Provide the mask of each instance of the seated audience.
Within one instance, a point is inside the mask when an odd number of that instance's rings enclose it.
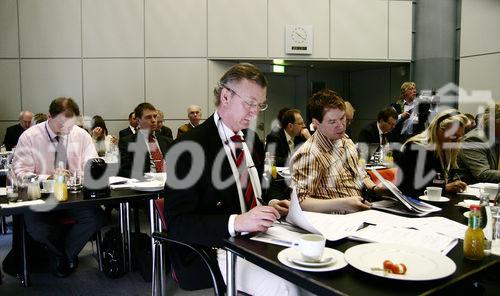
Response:
[[[476,128],[477,124],[476,119],[473,115],[469,113],[465,113],[464,115],[469,119],[469,123],[467,125],[465,129],[465,134],[467,134],[467,133],[475,128]]]
[[[160,135],[156,135],[155,131],[157,127],[157,111],[153,105],[149,103],[141,103],[135,108],[134,113],[136,117],[138,125],[138,129],[137,133],[126,136],[119,139],[120,162],[120,167],[119,176],[142,179],[145,172],[166,172],[166,166],[164,158],[167,149],[171,142],[169,139]]]
[[[448,193],[453,193],[460,192],[466,189],[467,184],[461,181],[457,173],[457,156],[460,150],[460,142],[463,135],[465,126],[468,120],[466,116],[453,109],[449,109],[439,113],[434,118],[426,129],[419,134],[407,140],[401,148],[402,153],[400,163],[401,170],[398,179],[402,179],[401,188],[403,193],[412,197],[417,197],[422,195],[427,186],[432,186],[435,178],[439,176],[444,180],[445,186],[444,190]]]
[[[298,145],[306,141],[311,136],[307,130],[299,110],[295,109],[290,109],[284,113],[281,122],[281,128],[278,130],[267,135],[266,140],[266,146],[265,151],[275,156],[275,165],[281,167],[286,166],[289,155],[293,152]]]
[[[105,156],[107,152],[112,152],[116,147],[117,143],[117,139],[114,135],[109,135],[104,119],[100,115],[96,115],[92,118],[91,131],[91,135],[97,152],[100,157]]]
[[[79,107],[72,98],[61,97],[52,101],[49,107],[50,116],[47,121],[29,128],[26,132],[21,135],[13,160],[13,166],[16,176],[19,180],[28,175],[54,175],[57,164],[62,163],[65,175],[77,171],[83,171],[85,165],[89,159],[98,157],[89,133],[75,125],[75,117],[80,115]],[[78,262],[78,255],[92,235],[104,225],[104,218],[101,208],[94,206],[82,206],[82,207],[46,212],[28,212],[23,215],[27,231],[33,239],[46,245],[50,255],[53,259],[53,270],[55,275],[61,277],[67,276],[76,269]],[[62,231],[62,225],[58,222],[62,217],[73,219],[77,222],[66,231]]]
[[[189,122],[180,126],[177,133],[176,139],[178,139],[183,135],[192,129],[200,124],[200,121],[202,116],[201,107],[197,105],[192,105],[187,108],[187,113],[189,120]]]
[[[22,133],[30,127],[32,123],[33,113],[30,111],[22,111],[19,116],[19,123],[15,125],[11,126],[7,128],[3,143],[9,151],[16,147],[18,140]]]
[[[204,246],[209,255],[217,259],[222,274],[226,278],[225,252],[222,248],[224,240],[248,232],[266,231],[274,221],[287,213],[288,201],[274,201],[271,206],[260,205],[260,181],[256,166],[252,166],[247,170],[241,171],[230,169],[244,163],[249,164],[253,163],[252,145],[247,142],[257,135],[249,129],[245,137],[242,131],[249,128],[251,122],[255,120],[260,111],[266,109],[266,79],[260,70],[253,65],[245,63],[234,65],[223,75],[214,91],[216,108],[215,113],[199,126],[183,136],[177,143],[184,145],[190,144],[193,148],[200,147],[204,150],[202,155],[184,153],[175,158],[169,153],[168,164],[173,168],[167,171],[168,180],[179,180],[175,182],[167,182],[165,189],[165,215],[167,219],[167,232],[172,239]],[[293,284],[239,257],[237,261],[236,288],[240,291],[252,295],[299,295],[299,289]],[[201,259],[193,255],[189,250],[172,246],[169,250],[173,268],[178,276],[181,287],[194,289],[211,286],[210,274],[202,266]],[[189,181],[181,181],[190,171],[199,169],[200,176]],[[204,162],[201,167],[196,164],[200,157]]]
[[[345,134],[346,123],[345,104],[341,97],[331,90],[323,90],[314,94],[309,100],[308,105],[313,121],[317,127],[316,132],[295,152],[290,162],[292,166],[292,183],[295,188],[303,210],[328,213],[337,212],[352,212],[370,208],[369,204],[363,202],[362,193],[363,187],[378,194],[386,191],[382,188],[377,187],[371,180],[368,174],[358,164],[358,157],[355,145]]]
[[[33,123],[36,124],[37,124],[47,121],[48,117],[47,114],[43,113],[38,113],[34,115],[33,119]]]
[[[129,123],[129,127],[119,131],[119,138],[121,138],[130,135],[135,134],[137,130],[138,126],[138,125],[135,112],[131,112],[128,117]]]
[[[500,132],[500,106],[496,104],[495,110],[487,109],[483,116],[481,121],[476,128],[472,130],[464,136],[464,140],[463,147],[459,155],[459,165],[463,169],[464,174],[463,178],[470,183],[484,182],[495,183],[500,183],[500,163],[499,154]]]
[[[157,134],[167,138],[171,143],[173,140],[172,130],[166,126],[164,124],[164,114],[162,111],[158,110],[157,120],[156,133]]]
[[[286,107],[284,107],[278,111],[277,117],[272,121],[271,126],[271,131],[273,132],[277,132],[281,127],[281,122],[286,111],[290,110],[290,108]]]

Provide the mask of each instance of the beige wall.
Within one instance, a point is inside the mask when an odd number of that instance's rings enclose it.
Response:
[[[36,112],[46,112],[50,101],[57,96],[70,96],[77,100],[85,116],[102,115],[113,133],[126,126],[128,114],[138,102],[149,101],[165,112],[168,124],[176,134],[177,127],[186,121],[185,108],[191,104],[201,105],[205,119],[212,111],[212,89],[215,82],[231,63],[212,61],[245,59],[262,60],[276,58],[335,61],[409,61],[411,57],[411,1],[373,0],[182,0],[1,0],[0,5],[0,139],[3,139],[4,127],[15,122],[20,111],[26,109]],[[284,54],[286,24],[305,24],[314,26],[314,48],[311,56],[294,56]]]
[[[478,112],[476,102],[484,101],[490,99],[500,102],[500,37],[500,1],[496,0],[462,0],[460,55],[460,87],[465,91],[460,95],[459,102],[459,106],[461,110],[475,114]]]

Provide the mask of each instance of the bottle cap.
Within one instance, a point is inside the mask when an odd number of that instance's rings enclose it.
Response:
[[[480,210],[480,205],[472,204],[474,205],[470,205],[470,209],[471,211],[476,210],[480,211],[478,210]]]

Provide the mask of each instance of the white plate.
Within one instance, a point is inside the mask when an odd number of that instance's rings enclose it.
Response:
[[[142,191],[158,191],[163,190],[164,186],[164,183],[156,180],[152,181],[144,182],[138,182],[133,185],[135,190]]]
[[[470,214],[470,211],[467,211],[463,213],[463,216],[468,219]]]
[[[448,257],[440,253],[426,249],[414,247],[406,245],[377,243],[367,243],[352,247],[345,252],[345,260],[356,269],[378,276],[392,279],[412,281],[422,281],[440,279],[448,276],[454,273],[456,269],[455,263]],[[387,273],[382,270],[371,270],[375,268],[383,269],[383,261],[390,260],[395,263],[404,263],[407,267],[407,271],[404,275]]]
[[[44,194],[53,193],[53,190],[51,191],[45,189],[41,189],[41,193]]]
[[[344,258],[344,254],[337,250],[325,247],[323,257],[333,257],[332,263],[325,266],[317,267],[309,267],[296,264],[292,262],[289,258],[297,258],[300,256],[298,248],[287,248],[278,253],[278,260],[283,264],[289,267],[300,270],[304,271],[319,272],[323,272],[337,270],[346,267],[347,263]]]
[[[432,200],[428,198],[428,196],[423,195],[419,197],[419,199],[430,202],[448,202],[450,199],[446,197],[441,196],[440,199],[436,200]]]

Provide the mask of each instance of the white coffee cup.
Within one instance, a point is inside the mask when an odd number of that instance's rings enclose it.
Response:
[[[426,187],[426,191],[425,189],[424,194],[430,200],[439,200],[441,197],[442,192],[442,188],[438,187]]]
[[[498,185],[494,184],[487,184],[483,186],[483,191],[489,195],[490,202],[492,200],[495,200],[498,190]]]
[[[322,258],[326,240],[324,236],[317,234],[305,234],[300,236],[300,240],[293,245],[299,248],[301,254],[304,261],[311,262],[319,262]]]
[[[51,193],[55,190],[54,189],[55,180],[51,179],[49,180],[43,180],[42,182],[42,186],[45,192]]]

